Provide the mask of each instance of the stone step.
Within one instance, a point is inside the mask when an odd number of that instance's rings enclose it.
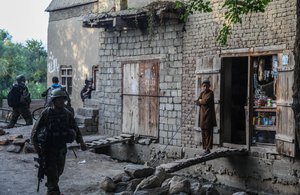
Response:
[[[82,135],[90,135],[97,134],[98,132],[98,127],[96,126],[86,126],[83,124],[79,125],[78,126],[80,131]]]
[[[85,99],[84,106],[90,108],[99,108],[99,105],[101,105],[101,102],[99,100],[93,99]]]
[[[99,113],[99,109],[95,108],[85,107],[81,108],[78,108],[76,114],[79,115],[87,117],[94,117],[92,118],[98,117]]]
[[[91,125],[93,125],[93,122],[95,122],[93,118],[92,117],[88,117],[80,115],[76,115],[75,117],[75,121],[76,121],[78,125],[83,124],[86,126]]]

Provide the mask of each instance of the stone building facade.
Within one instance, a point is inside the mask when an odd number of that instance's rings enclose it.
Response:
[[[136,30],[132,30],[125,33],[122,32],[117,35],[109,32],[103,32],[100,39],[101,43],[99,52],[100,56],[99,80],[98,81],[99,88],[94,94],[93,98],[99,103],[100,115],[99,128],[100,132],[106,134],[117,135],[122,132],[122,78],[122,63],[129,61],[159,60],[159,93],[161,97],[159,99],[159,122],[159,142],[165,145],[168,141],[168,137],[172,136],[176,131],[180,124],[181,112],[181,101],[182,91],[181,87],[182,79],[182,40],[183,34],[182,29],[183,25],[176,22],[171,22],[167,25],[156,29],[153,37],[144,35],[140,32]],[[172,144],[177,145],[181,145],[181,135],[179,132],[174,138]]]
[[[177,146],[194,147],[200,147],[195,136],[195,130],[197,130],[197,112],[193,103],[200,93],[200,82],[205,78],[210,78],[215,95],[215,101],[218,123],[218,127],[214,129],[214,143],[219,146],[222,141],[231,142],[231,138],[227,136],[235,132],[226,132],[222,136],[220,130],[225,124],[227,129],[232,125],[221,110],[230,109],[225,106],[231,94],[224,94],[227,89],[222,87],[227,79],[223,79],[228,73],[235,74],[226,69],[226,60],[231,60],[235,57],[247,67],[245,77],[248,77],[241,87],[249,90],[244,92],[248,99],[250,95],[250,84],[252,76],[248,67],[252,66],[249,60],[262,56],[275,56],[280,67],[282,63],[282,56],[288,56],[289,62],[289,70],[287,74],[291,76],[293,68],[293,51],[295,39],[296,23],[296,8],[295,1],[286,2],[282,1],[273,1],[268,7],[265,13],[252,14],[244,17],[242,24],[236,25],[226,47],[220,47],[216,40],[218,30],[224,21],[222,13],[222,1],[212,1],[212,6],[219,8],[210,13],[192,14],[185,24],[179,22],[177,18],[154,27],[153,36],[143,33],[139,28],[132,28],[126,31],[106,29],[100,33],[99,62],[99,70],[98,87],[91,101],[92,106],[98,106],[102,114],[99,118],[99,131],[106,134],[116,135],[124,131],[122,124],[127,120],[124,116],[124,104],[123,100],[124,88],[124,75],[123,64],[130,61],[159,60],[159,76],[158,97],[159,101],[158,116],[157,138],[161,144],[169,144]],[[250,127],[246,125],[245,132],[237,132],[247,139],[242,145],[250,146]],[[287,103],[291,100],[291,85],[289,85]],[[108,17],[115,18],[119,17],[117,12]],[[92,28],[97,28],[97,21],[93,24]],[[243,106],[251,105],[249,100]],[[291,115],[291,108],[289,107],[287,112]],[[293,83],[292,78],[285,82]],[[101,17],[97,20],[101,25]],[[243,119],[246,124],[246,115]],[[238,65],[235,69],[239,69]]]
[[[256,13],[250,14],[244,17],[242,23],[234,26],[232,33],[228,40],[228,45],[225,47],[220,47],[216,41],[218,30],[224,21],[222,6],[223,1],[216,1],[211,1],[213,6],[218,8],[211,13],[197,14],[190,16],[186,24],[186,31],[183,38],[183,76],[182,91],[183,89],[182,103],[183,113],[187,113],[192,107],[191,103],[197,96],[197,79],[203,77],[210,77],[212,73],[205,75],[205,70],[212,70],[215,74],[217,71],[217,76],[211,77],[214,79],[212,88],[215,92],[216,109],[220,109],[220,102],[223,100],[221,96],[221,71],[222,59],[228,57],[251,56],[257,56],[267,54],[277,54],[281,55],[283,53],[289,56],[291,66],[294,66],[294,58],[293,54],[296,32],[296,1],[289,1],[289,2],[277,0],[273,1],[269,4],[265,13]],[[186,128],[183,133],[182,142],[182,146],[193,147],[198,144],[194,142],[192,128]],[[188,125],[195,126],[195,120],[190,120]],[[289,81],[293,83],[292,73]],[[215,129],[216,136],[220,130]],[[289,84],[290,92],[292,86]],[[289,98],[291,102],[291,92]]]
[[[197,124],[198,112],[193,102],[200,93],[201,82],[207,78],[211,81],[214,92],[218,126],[214,128],[214,148],[246,148],[250,154],[246,159],[229,158],[214,160],[204,165],[198,165],[186,171],[195,175],[200,175],[210,180],[245,189],[255,189],[277,194],[297,194],[299,182],[299,163],[296,159],[296,143],[293,112],[291,108],[294,61],[293,53],[296,34],[296,1],[273,0],[268,6],[265,13],[253,13],[244,17],[242,23],[234,26],[227,46],[221,47],[216,40],[219,29],[224,21],[221,0],[211,0],[214,12],[192,14],[184,24],[171,12],[165,12],[167,16],[163,22],[156,22],[152,27],[152,32],[145,32],[141,23],[146,15],[139,9],[154,1],[128,1],[128,10],[110,10],[111,5],[105,6],[104,2],[93,1],[79,6],[48,10],[50,13],[48,51],[53,53],[60,65],[71,64],[74,71],[73,77],[74,81],[73,90],[78,92],[86,74],[95,78],[96,89],[84,106],[98,109],[98,132],[105,135],[133,134],[137,137],[146,137],[156,140],[157,144],[149,146],[125,146],[115,149],[117,158],[124,154],[129,158],[134,157],[146,162],[153,149],[157,153],[165,151],[160,147],[168,145],[167,159],[191,157],[200,151],[201,134]],[[256,106],[257,82],[261,88],[273,86],[268,98],[272,105]],[[61,34],[60,30],[64,29],[64,25],[74,23],[73,28],[68,28]],[[97,73],[93,72],[92,65],[97,65]],[[269,64],[258,65],[261,59]],[[136,26],[132,24],[135,19],[140,20]],[[74,15],[70,17],[61,15],[70,13]],[[77,103],[76,96],[70,96]],[[261,72],[260,67],[268,67]],[[264,74],[264,79],[256,78]],[[240,100],[234,103],[237,96]],[[61,20],[53,20],[61,16]],[[48,76],[53,76],[50,70]]]

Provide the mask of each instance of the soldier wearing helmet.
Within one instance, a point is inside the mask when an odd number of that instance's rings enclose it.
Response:
[[[19,75],[16,77],[16,81],[19,83],[23,83],[21,82],[25,83],[26,80],[24,75]]]
[[[13,128],[17,122],[20,115],[22,115],[22,116],[26,122],[26,125],[32,125],[33,121],[32,116],[30,112],[30,107],[31,99],[29,91],[26,85],[25,84],[26,79],[24,75],[18,75],[16,78],[17,83],[13,85],[7,96],[8,105],[13,109],[12,117],[9,123],[6,127],[7,128]]]
[[[36,150],[39,155],[44,155],[46,160],[46,166],[45,173],[47,177],[47,194],[60,194],[60,190],[58,184],[59,178],[62,173],[64,169],[67,150],[66,144],[74,141],[74,138],[78,144],[79,143],[82,150],[86,150],[86,146],[84,142],[80,131],[75,121],[74,116],[66,107],[65,103],[67,100],[67,96],[66,91],[60,88],[56,88],[51,93],[51,100],[53,104],[51,107],[46,107],[41,114],[34,126],[31,135],[31,139],[34,146]],[[44,133],[46,135],[40,135]]]
[[[90,99],[91,97],[91,93],[94,89],[93,88],[93,79],[91,78],[85,80],[85,85],[81,91],[80,95],[82,100],[82,103],[83,101],[84,103],[85,99]]]

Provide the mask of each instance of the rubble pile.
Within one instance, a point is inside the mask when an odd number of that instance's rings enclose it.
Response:
[[[26,138],[24,138],[22,134],[9,134],[9,132],[7,132],[0,128],[0,142],[1,150],[3,150],[3,146],[8,146],[6,149],[7,152],[18,153],[20,153],[23,149],[25,153],[31,153],[35,152],[33,146],[29,143],[30,141],[30,139]]]
[[[160,195],[177,194],[186,195],[184,194],[196,195],[207,194],[216,195],[220,194],[214,186],[210,184],[206,185],[201,185],[198,181],[188,178],[182,176],[178,176],[167,173],[162,167],[153,168],[142,165],[128,165],[124,168],[124,172],[111,178],[106,176],[100,183],[100,188],[109,194],[110,193],[118,195],[131,195],[133,194],[137,195],[156,194]]]

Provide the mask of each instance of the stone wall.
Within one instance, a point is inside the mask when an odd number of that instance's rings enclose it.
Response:
[[[119,32],[100,32],[100,49],[99,54],[100,58],[99,65],[99,72],[97,84],[98,88],[93,95],[93,99],[100,103],[99,129],[102,134],[116,135],[121,133],[122,121],[122,69],[121,62],[140,60],[150,60],[159,59],[159,94],[163,96],[171,96],[159,98],[159,142],[163,144],[167,144],[169,139],[174,135],[174,140],[170,143],[176,145],[181,145],[181,133],[175,134],[181,123],[181,99],[182,93],[181,89],[182,77],[182,25],[175,21],[171,21],[163,25],[156,28],[153,35],[142,33],[139,29]]]
[[[191,103],[196,97],[196,67],[199,60],[206,56],[211,56],[211,58],[218,58],[222,57],[222,51],[233,49],[249,49],[255,47],[283,46],[285,50],[289,52],[293,51],[295,39],[296,27],[296,0],[289,1],[279,0],[274,0],[269,4],[265,13],[255,13],[245,16],[241,24],[234,26],[232,35],[228,38],[228,46],[224,47],[220,47],[216,41],[219,29],[224,21],[223,16],[222,3],[225,1],[217,0],[213,0],[212,3],[213,7],[219,9],[211,13],[195,14],[189,17],[185,27],[186,31],[183,35],[183,65],[182,102],[182,116],[185,117],[189,113],[193,106]],[[183,130],[182,145],[188,147],[197,147],[198,144],[194,142],[193,128],[195,125],[196,112],[194,112],[187,122]]]
[[[213,7],[218,9],[211,13],[203,13],[190,16],[183,30],[182,25],[171,23],[167,23],[155,29],[154,36],[150,37],[138,30],[107,32],[103,30],[100,34],[100,48],[99,52],[100,60],[99,78],[96,85],[100,87],[93,94],[93,102],[99,104],[100,111],[99,122],[99,131],[104,134],[116,135],[121,132],[122,124],[122,74],[121,63],[130,60],[139,60],[160,59],[160,71],[159,86],[160,94],[164,94],[173,98],[160,98],[159,119],[159,143],[167,144],[170,138],[174,136],[174,140],[169,144],[174,145],[180,145],[188,147],[199,147],[199,143],[196,142],[194,129],[196,121],[196,109],[194,109],[193,101],[196,97],[196,80],[197,76],[196,72],[197,64],[204,57],[212,59],[213,63],[221,63],[222,52],[234,49],[250,49],[256,47],[270,47],[279,46],[289,52],[293,51],[294,45],[296,25],[296,1],[290,1],[276,0],[270,3],[265,13],[255,13],[245,16],[242,23],[234,26],[233,33],[229,38],[227,47],[220,47],[216,40],[218,31],[224,21],[222,5],[223,1],[217,0],[212,0]],[[216,128],[214,143],[219,143],[219,132]]]
[[[243,157],[235,156],[224,158],[220,158],[195,165],[189,167],[175,172],[176,175],[181,175],[201,180],[205,179],[211,183],[224,185],[259,194],[295,195],[299,193],[300,165],[300,161],[286,157],[281,157],[277,159],[266,157],[264,153],[258,153]],[[145,162],[154,163],[156,166],[164,163],[171,162],[177,159],[188,158],[192,158],[199,154],[199,149],[182,147],[170,146],[166,148],[165,145],[155,144],[146,145],[132,144],[113,144],[109,150],[109,155],[114,158],[124,161],[128,160],[135,163],[145,164]]]

